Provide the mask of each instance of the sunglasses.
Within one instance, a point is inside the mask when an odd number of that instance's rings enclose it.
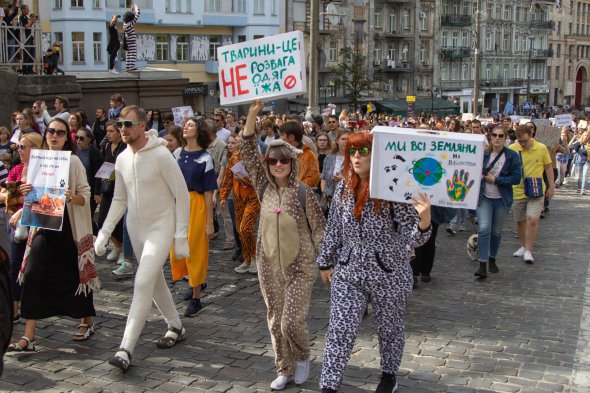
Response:
[[[46,131],[48,133],[51,135],[56,135],[60,137],[66,136],[67,132],[66,130],[62,130],[53,128],[47,128]]]
[[[126,128],[130,128],[134,125],[137,125],[142,123],[142,121],[136,121],[126,120],[124,121],[117,121],[116,123],[117,127],[121,128],[126,127]]]
[[[18,146],[17,144],[17,149],[20,150],[25,150],[28,146],[23,144],[19,144]]]
[[[334,121],[330,121],[327,123],[331,124],[335,124],[338,122]]]
[[[267,158],[267,161],[269,165],[274,166],[278,164],[279,162],[284,165],[288,164],[291,160],[290,158],[283,158],[279,159],[273,158]]]
[[[366,147],[362,147],[360,148],[349,148],[348,151],[349,156],[354,156],[358,152],[360,156],[368,156],[371,150],[370,148]]]
[[[84,136],[76,136],[76,140],[79,141],[85,141],[87,138]]]
[[[499,138],[500,138],[500,139],[505,137],[505,135],[504,134],[500,134],[492,133],[492,135],[491,133],[492,137]]]

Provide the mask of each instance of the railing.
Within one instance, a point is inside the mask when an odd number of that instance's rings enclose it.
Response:
[[[536,50],[532,50],[531,57],[536,58],[546,58],[553,57],[553,50],[551,49],[540,49]]]
[[[41,34],[41,30],[38,26],[29,28],[17,26],[8,26],[3,23],[0,26],[0,67],[4,68],[16,66],[20,66],[20,70],[24,73],[42,73],[43,67],[43,61],[41,51],[41,45],[42,41]]]
[[[441,16],[441,26],[460,26],[462,27],[469,26],[472,24],[472,15],[452,15],[446,14]]]
[[[442,47],[441,49],[441,53],[444,57],[445,58],[465,58],[471,56],[471,48],[467,47]]]
[[[139,11],[144,10],[153,9],[153,0],[106,0],[106,8],[111,9],[115,9],[130,8],[132,4],[137,4],[141,10]]]
[[[536,20],[538,21],[530,21],[529,24],[530,27],[536,29],[554,29],[555,27],[555,22],[553,21],[540,21]]]

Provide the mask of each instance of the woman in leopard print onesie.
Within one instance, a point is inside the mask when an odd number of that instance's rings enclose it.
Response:
[[[369,198],[369,190],[372,135],[362,132],[351,135],[347,144],[344,166],[344,180],[337,185],[332,201],[325,236],[317,263],[324,283],[331,283],[331,310],[320,384],[323,393],[335,392],[341,387],[343,373],[355,341],[358,327],[369,299],[375,312],[375,326],[379,340],[382,376],[376,392],[381,393],[397,391],[395,373],[400,365],[404,344],[404,316],[406,304],[412,289],[412,272],[409,262],[408,250],[426,242],[431,233],[430,202],[425,194],[413,198],[413,204],[395,203]]]

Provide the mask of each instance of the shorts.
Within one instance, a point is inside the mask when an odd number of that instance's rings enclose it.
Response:
[[[513,211],[515,221],[519,222],[526,220],[527,217],[532,217],[539,218],[543,210],[544,206],[544,196],[539,197],[519,199],[514,200],[512,209]]]

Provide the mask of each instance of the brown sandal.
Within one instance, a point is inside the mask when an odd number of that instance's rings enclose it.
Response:
[[[176,343],[180,342],[186,339],[186,332],[184,328],[178,329],[171,327],[169,327],[164,337],[157,341],[157,348],[166,349],[171,348],[176,345]]]

